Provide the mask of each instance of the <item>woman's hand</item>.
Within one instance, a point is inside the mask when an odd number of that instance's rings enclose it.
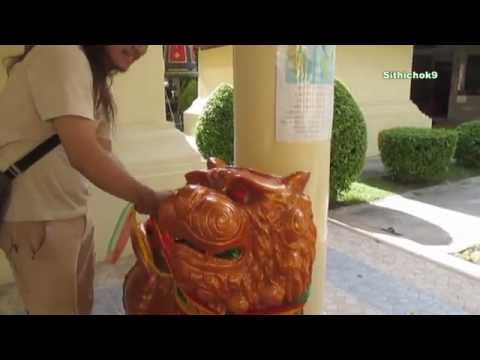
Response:
[[[142,193],[139,199],[135,205],[135,210],[142,214],[155,215],[157,212],[162,202],[168,198],[174,195],[174,192],[170,191],[155,192],[155,191],[148,189],[143,193]]]

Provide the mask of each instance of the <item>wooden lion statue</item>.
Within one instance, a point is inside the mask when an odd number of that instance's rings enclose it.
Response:
[[[310,199],[303,192],[309,178],[309,173],[298,172],[286,177],[275,177],[248,169],[226,166],[222,160],[209,159],[208,170],[186,173],[187,184],[164,202],[155,218],[151,218],[144,224],[137,224],[131,231],[132,242],[137,261],[125,278],[124,287],[124,306],[127,314],[301,314],[309,293],[315,252],[316,232]]]

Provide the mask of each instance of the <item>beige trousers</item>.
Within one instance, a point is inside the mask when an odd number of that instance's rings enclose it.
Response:
[[[36,222],[5,222],[0,225],[0,247],[6,254],[11,266],[21,296],[26,310],[30,314],[57,315],[90,314],[93,306],[93,289],[95,258],[94,245],[94,228],[92,222],[88,216],[83,216],[72,219],[56,221]]]

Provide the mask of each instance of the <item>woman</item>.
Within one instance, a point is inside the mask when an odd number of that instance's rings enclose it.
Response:
[[[156,192],[138,181],[127,172],[111,153],[111,131],[114,118],[114,106],[110,86],[113,74],[127,71],[131,65],[146,53],[147,45],[91,45],[49,46],[26,46],[24,54],[11,59],[7,67],[9,77],[0,97],[0,170],[4,170],[36,146],[54,134],[59,134],[62,143],[14,180],[11,198],[0,228],[0,246],[7,255],[27,311],[31,314],[91,314],[93,300],[94,256],[93,226],[87,212],[88,180],[106,192],[132,203],[140,213],[152,214],[169,192]]]

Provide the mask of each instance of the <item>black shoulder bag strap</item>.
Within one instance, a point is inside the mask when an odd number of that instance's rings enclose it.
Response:
[[[12,180],[19,175],[24,172],[44,156],[58,145],[60,144],[59,135],[55,134],[42,143],[36,147],[30,152],[23,157],[14,164],[4,171],[4,174]]]
[[[4,216],[10,196],[12,184],[13,180],[19,175],[24,172],[44,156],[58,145],[61,143],[58,135],[53,135],[24,156],[19,160],[4,171],[0,171],[0,226]]]

